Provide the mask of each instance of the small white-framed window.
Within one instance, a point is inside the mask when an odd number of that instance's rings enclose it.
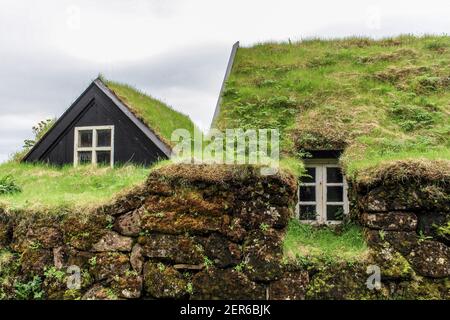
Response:
[[[75,127],[74,140],[74,166],[81,164],[106,165],[113,167],[114,163],[114,126],[87,126],[85,127]]]
[[[298,198],[297,213],[298,217],[302,222],[324,224],[333,224],[340,223],[343,219],[344,215],[348,214],[349,210],[348,193],[348,185],[340,167],[336,161],[327,160],[318,162],[306,162],[307,177],[302,177],[298,190]]]

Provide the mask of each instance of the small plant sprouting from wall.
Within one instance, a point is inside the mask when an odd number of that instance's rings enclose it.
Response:
[[[0,195],[11,194],[20,192],[23,190],[16,183],[14,179],[9,175],[7,175],[3,177],[0,177]]]

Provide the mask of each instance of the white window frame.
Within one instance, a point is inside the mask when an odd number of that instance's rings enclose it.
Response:
[[[110,166],[113,167],[114,165],[114,126],[86,126],[82,127],[75,127],[74,134],[74,167],[78,166],[78,152],[87,152],[92,151],[91,159],[93,165],[97,166],[97,151],[110,151],[111,156],[110,161]],[[109,147],[97,147],[98,136],[97,133],[98,130],[111,130],[111,143]],[[78,147],[79,137],[79,131],[88,131],[92,130],[93,134],[92,135],[92,147]]]
[[[327,216],[326,211],[327,205],[343,205],[344,215],[349,214],[348,185],[345,175],[343,174],[343,183],[327,183],[326,176],[327,168],[340,168],[336,160],[324,159],[325,160],[305,161],[305,168],[316,168],[316,178],[315,182],[303,183],[299,183],[297,194],[298,203],[296,207],[296,212],[298,219],[300,216],[300,204],[305,205],[316,205],[316,220],[300,220],[301,222],[311,224],[338,224],[343,222],[340,220],[327,220]],[[343,202],[327,202],[327,186],[343,186]],[[309,202],[300,200],[300,186],[316,186],[316,201]]]

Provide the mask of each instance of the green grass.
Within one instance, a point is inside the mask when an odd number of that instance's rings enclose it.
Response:
[[[114,195],[141,183],[146,179],[151,169],[137,166],[125,166],[113,168],[96,168],[89,166],[82,166],[75,168],[73,166],[57,167],[47,165],[27,164],[10,162],[0,165],[0,177],[9,176],[22,191],[9,194],[0,195],[0,206],[12,211],[17,210],[23,210],[27,211],[66,208],[73,209],[92,208],[107,202],[112,199]]]
[[[103,80],[109,89],[113,91],[130,109],[134,114],[152,129],[157,136],[169,145],[172,145],[171,140],[171,136],[174,130],[179,129],[187,129],[191,134],[193,138],[195,130],[199,130],[188,116],[176,111],[162,102],[143,93],[130,85],[120,83],[107,80]]]
[[[284,255],[290,260],[302,260],[303,258],[322,259],[326,261],[343,261],[352,262],[361,261],[365,259],[368,253],[368,249],[363,237],[362,230],[359,226],[353,225],[347,225],[336,227],[342,230],[337,231],[330,227],[317,227],[302,223],[295,219],[290,222],[284,242]]]
[[[396,38],[376,40],[361,38],[329,40],[312,39],[296,43],[265,43],[238,50],[232,71],[223,94],[221,113],[216,123],[219,128],[278,128],[281,132],[281,149],[283,157],[297,157],[302,150],[345,149],[342,162],[348,176],[356,178],[358,171],[381,164],[385,160],[410,159],[424,158],[432,160],[439,159],[450,160],[450,36],[400,36]]]

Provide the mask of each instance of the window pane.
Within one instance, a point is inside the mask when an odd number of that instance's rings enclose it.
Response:
[[[81,152],[78,152],[78,163],[81,164],[91,164],[92,162],[92,152],[90,151],[85,151]]]
[[[100,147],[110,147],[111,145],[111,130],[109,129],[105,129],[107,130],[97,130],[97,146]]]
[[[309,201],[314,202],[316,199],[316,190],[314,186],[300,186],[300,201],[304,202]]]
[[[335,167],[327,167],[327,183],[342,183],[343,181],[343,177],[342,173],[341,168]]]
[[[327,202],[342,202],[343,200],[343,187],[339,186],[328,186],[327,189]]]
[[[341,220],[343,219],[344,211],[343,206],[341,205],[327,205],[327,220]]]
[[[111,163],[111,152],[109,151],[98,151],[96,152],[97,158],[97,164],[100,165],[108,165],[108,167]]]
[[[314,183],[316,180],[316,168],[312,167],[308,167],[310,168],[306,168],[306,173],[304,173],[308,176],[305,176],[301,177],[301,182],[304,183]]]
[[[316,210],[316,206],[314,205],[300,205],[299,207],[300,211],[299,216],[300,220],[316,220],[316,215],[317,217]]]
[[[92,147],[93,135],[93,134],[92,130],[81,130],[83,131],[79,131],[78,144],[79,147]]]

